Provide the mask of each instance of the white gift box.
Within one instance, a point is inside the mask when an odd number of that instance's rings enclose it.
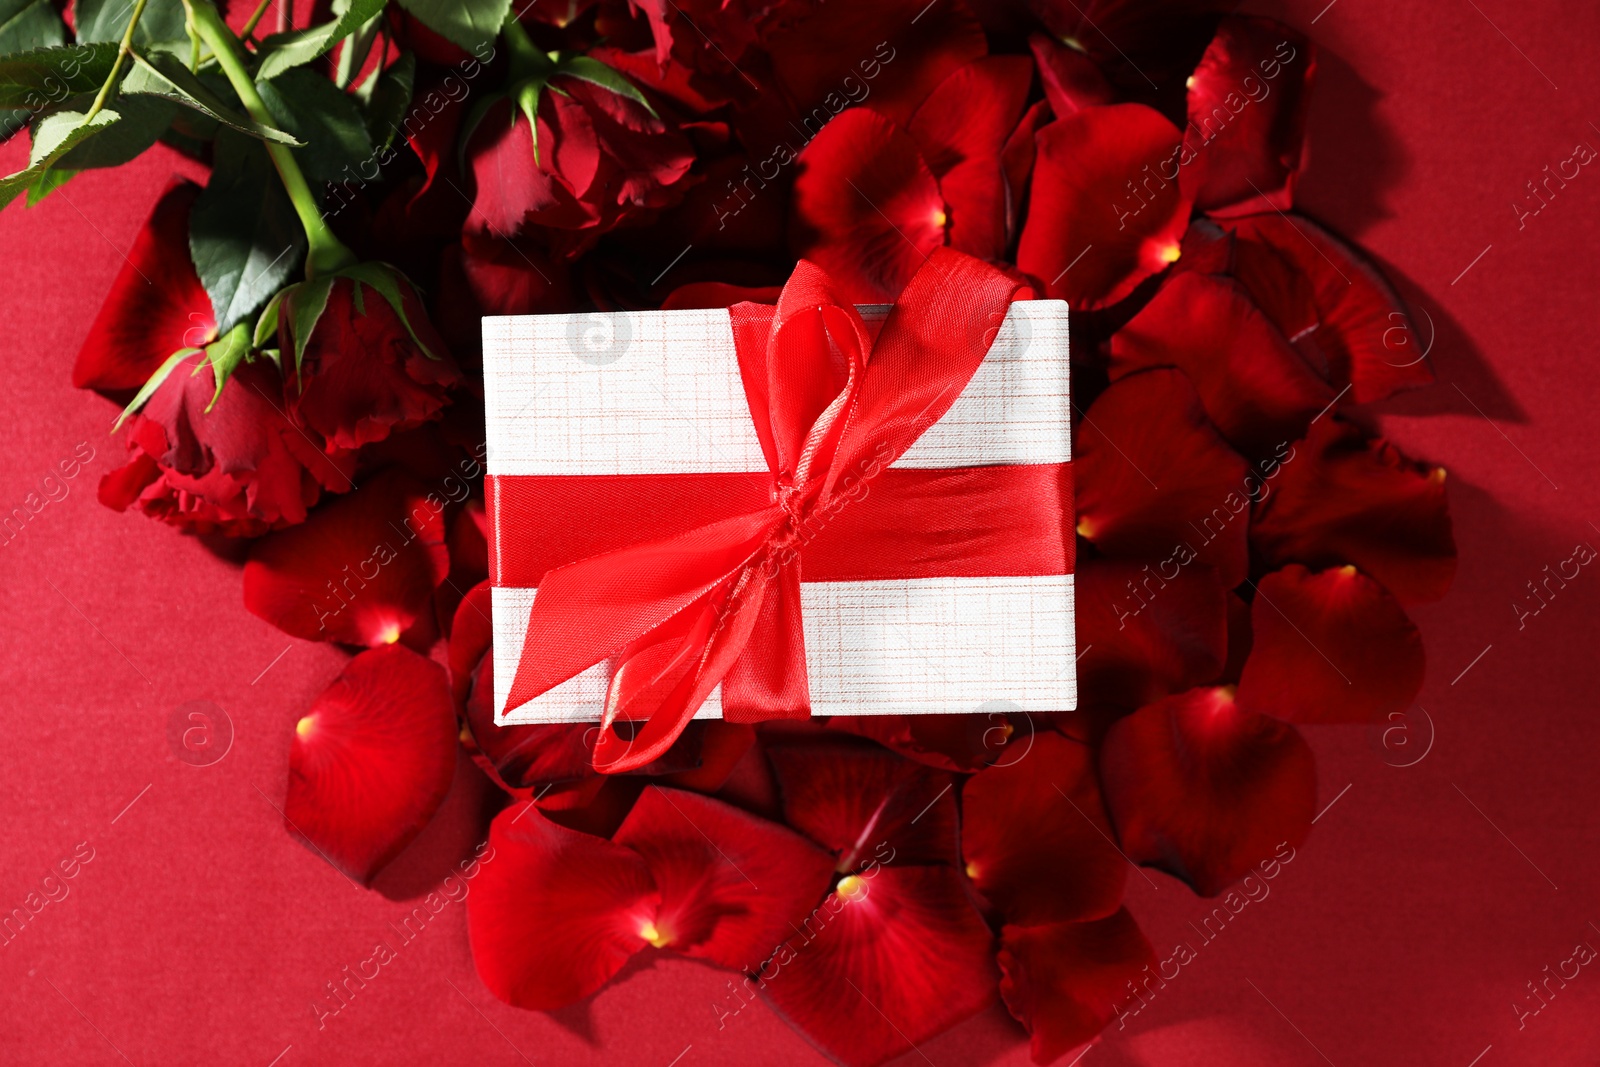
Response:
[[[486,317],[483,326],[488,475],[603,476],[767,471],[745,395],[726,309],[595,314]],[[801,595],[807,671],[813,712],[816,716],[1071,710],[1076,707],[1073,575],[910,578],[867,581],[807,581],[802,563]],[[1071,463],[1067,305],[1060,300],[1014,302],[980,368],[948,411],[892,465],[897,468],[952,468]],[[599,721],[609,678],[608,664],[599,664],[508,713],[505,709],[536,588],[493,585],[495,721],[500,724]],[[720,686],[697,712],[697,718],[721,718]],[[490,514],[491,555],[499,556],[499,520]],[[859,308],[868,323],[885,318],[886,305]],[[1061,516],[1066,539],[1073,537],[1071,515]],[[551,521],[585,522],[583,514]]]

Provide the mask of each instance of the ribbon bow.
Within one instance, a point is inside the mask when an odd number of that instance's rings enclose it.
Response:
[[[818,266],[801,260],[774,307],[742,303],[730,309],[743,386],[771,476],[771,502],[664,538],[596,555],[548,571],[540,581],[506,708],[515,708],[604,660],[614,664],[595,752],[595,768],[616,773],[644,766],[668,748],[720,682],[724,718],[735,723],[810,716],[800,598],[803,549],[825,524],[860,495],[859,486],[894,462],[953,405],[983,360],[1021,285],[981,260],[939,248],[911,280],[874,340],[857,310]],[[633,738],[622,738],[613,727],[617,720],[649,720]]]

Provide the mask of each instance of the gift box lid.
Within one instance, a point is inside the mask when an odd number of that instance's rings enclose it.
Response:
[[[950,408],[893,463],[891,470],[941,472],[978,468],[1028,468],[1014,473],[1049,483],[1061,510],[1050,519],[1061,541],[1045,565],[978,564],[974,573],[816,581],[802,558],[802,598],[807,669],[814,715],[968,713],[1005,708],[1044,712],[1076,707],[1072,555],[1070,392],[1067,304],[1058,300],[1013,302],[979,369]],[[573,478],[559,490],[581,490],[597,479],[769,474],[743,387],[729,313],[714,309],[489,317],[483,323],[495,655],[494,668],[496,722],[598,722],[610,674],[602,663],[506,714],[504,709],[538,581],[509,565],[532,529],[581,543],[588,526],[610,519],[581,507],[541,512],[507,506],[506,490]],[[672,522],[650,506],[659,497],[641,495],[639,523]],[[721,717],[719,693],[714,691],[696,717]],[[882,323],[887,306],[858,308],[871,327]]]

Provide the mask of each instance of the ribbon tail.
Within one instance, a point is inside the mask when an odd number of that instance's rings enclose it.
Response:
[[[775,508],[716,522],[668,539],[596,556],[547,572],[538,587],[506,709],[512,710],[598,663],[618,655],[713,596],[744,569],[763,548],[775,524]]]
[[[620,773],[635,770],[656,760],[670,748],[711,693],[743,654],[774,585],[763,578],[761,566],[748,566],[739,577],[725,604],[706,603],[671,666],[657,674],[657,679],[680,669],[689,652],[699,652],[699,658],[664,699],[654,701],[655,691],[647,685],[608,701],[608,713],[612,721],[603,728],[594,750],[594,769],[603,773]],[[623,738],[615,729],[615,719],[628,720],[634,708],[654,706],[643,729],[630,738]]]
[[[750,723],[779,719],[805,719],[812,716],[805,651],[800,592],[801,565],[797,559],[782,568],[768,589],[744,652],[723,677],[722,704],[724,720],[733,723]]]

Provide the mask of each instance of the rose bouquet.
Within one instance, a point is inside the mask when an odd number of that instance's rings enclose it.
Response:
[[[459,745],[505,794],[467,909],[472,952],[487,988],[513,1006],[550,1011],[595,993],[638,952],[680,952],[731,972],[719,1022],[760,998],[840,1063],[877,1065],[1002,999],[1046,1064],[1095,1037],[1158,958],[1121,899],[1131,864],[1160,868],[1209,897],[1306,840],[1316,806],[1315,762],[1300,726],[1379,721],[1408,707],[1423,681],[1424,650],[1404,605],[1442,596],[1456,565],[1442,469],[1411,462],[1373,432],[1364,406],[1432,380],[1403,304],[1349,245],[1294,210],[1316,54],[1300,33],[1211,0],[839,3],[835,0],[537,0],[514,12],[504,0],[339,0],[263,27],[269,4],[223,16],[210,0],[77,0],[67,20],[47,3],[24,3],[0,27],[0,98],[8,133],[32,138],[28,166],[0,181],[0,202],[42,199],[83,169],[120,165],[160,142],[206,165],[206,183],[174,182],[155,205],[78,356],[72,380],[117,402],[126,461],[101,481],[100,500],[200,535],[248,539],[244,604],[292,636],[348,647],[355,655],[288,734],[287,827],[351,878],[367,884],[426,826],[451,788]],[[818,265],[856,303],[891,302],[937,248],[981,258],[1073,310],[1079,708],[1046,716],[987,706],[967,714],[760,723],[694,722],[658,757],[623,774],[595,769],[593,726],[494,724],[478,319],[485,314],[708,307],[774,299],[800,257]]]

